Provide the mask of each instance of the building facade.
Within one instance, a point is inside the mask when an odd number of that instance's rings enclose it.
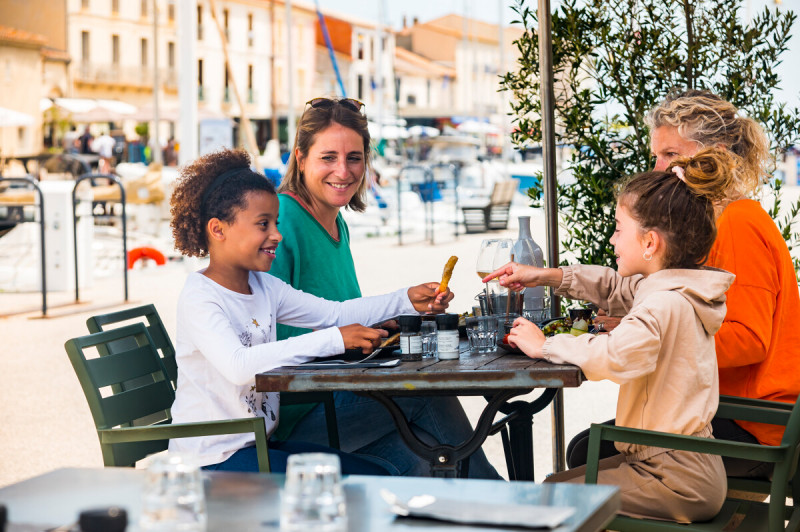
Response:
[[[324,15],[327,40],[321,24],[317,23],[316,32],[316,42],[318,49],[317,94],[322,96],[343,95],[362,101],[371,120],[377,120],[379,115],[389,120],[397,114],[395,91],[395,45],[394,32],[387,28],[350,16],[327,12]],[[340,86],[333,64],[328,43],[333,50],[344,91]]]
[[[512,42],[523,33],[519,28],[507,27],[502,29],[502,36],[499,26],[452,14],[422,23],[415,20],[414,24],[399,31],[396,37],[397,45],[434,65],[455,73],[452,89],[441,94],[443,105],[432,96],[431,101],[441,105],[426,107],[401,102],[401,114],[410,118],[438,116],[455,118],[456,122],[465,119],[474,119],[502,123],[502,116],[509,111],[503,93],[498,93],[500,78],[516,60],[519,54]],[[408,82],[419,85],[418,81],[412,78]],[[413,71],[406,74],[413,76]]]

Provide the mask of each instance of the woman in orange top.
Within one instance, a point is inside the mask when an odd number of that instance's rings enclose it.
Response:
[[[772,219],[756,200],[751,199],[769,176],[770,156],[768,139],[762,127],[750,118],[742,116],[734,105],[707,91],[691,90],[670,96],[652,110],[645,120],[651,132],[651,149],[656,159],[655,170],[664,170],[676,157],[691,157],[704,147],[725,147],[739,158],[734,184],[717,210],[718,234],[706,264],[736,274],[736,279],[727,293],[727,313],[722,326],[715,336],[721,394],[794,403],[800,390],[800,328],[794,323],[800,314],[800,296],[794,266],[786,242]],[[712,422],[713,434],[716,439],[778,445],[784,429],[779,426],[714,418]],[[754,461],[724,458],[727,475],[744,477],[766,477],[771,471],[772,465]],[[567,450],[569,468],[586,463],[583,432],[574,438]],[[605,457],[617,451],[611,445],[600,450]]]

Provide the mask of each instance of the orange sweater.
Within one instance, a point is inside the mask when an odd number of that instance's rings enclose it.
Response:
[[[708,265],[730,271],[737,276],[727,295],[727,314],[721,328],[715,336],[716,350],[719,368],[721,394],[794,403],[800,391],[800,331],[796,321],[800,315],[800,296],[794,268],[787,246],[775,223],[757,201],[745,199],[731,203],[718,218],[718,235],[709,257]],[[783,427],[742,421],[740,425],[764,444],[779,445],[783,432]]]

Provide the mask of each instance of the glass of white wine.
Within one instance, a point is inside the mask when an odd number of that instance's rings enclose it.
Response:
[[[499,239],[484,239],[481,244],[476,263],[476,271],[479,278],[482,279],[494,271],[493,265]],[[494,291],[494,286],[499,284],[495,279],[483,285],[483,293],[478,296],[479,301],[481,301],[482,309],[483,314],[491,314],[493,310],[490,305],[489,293]]]
[[[501,239],[484,239],[481,243],[481,245],[476,264],[476,272],[480,279],[482,279],[494,271],[494,260],[498,245]]]

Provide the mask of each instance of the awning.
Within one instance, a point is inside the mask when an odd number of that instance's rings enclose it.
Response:
[[[117,100],[73,98],[56,98],[54,101],[55,106],[69,113],[71,121],[86,123],[119,121],[129,119],[137,110],[136,106]]]
[[[159,121],[178,122],[179,118],[180,108],[166,104],[161,104],[159,107]],[[148,122],[154,120],[154,108],[153,104],[146,104],[139,108],[136,112],[132,114],[130,118],[142,122]],[[198,107],[197,112],[197,117],[198,121],[210,119],[231,119],[221,111],[216,111],[202,107]]]
[[[0,127],[12,127],[29,126],[34,125],[35,121],[34,117],[25,113],[6,108],[0,107]]]

